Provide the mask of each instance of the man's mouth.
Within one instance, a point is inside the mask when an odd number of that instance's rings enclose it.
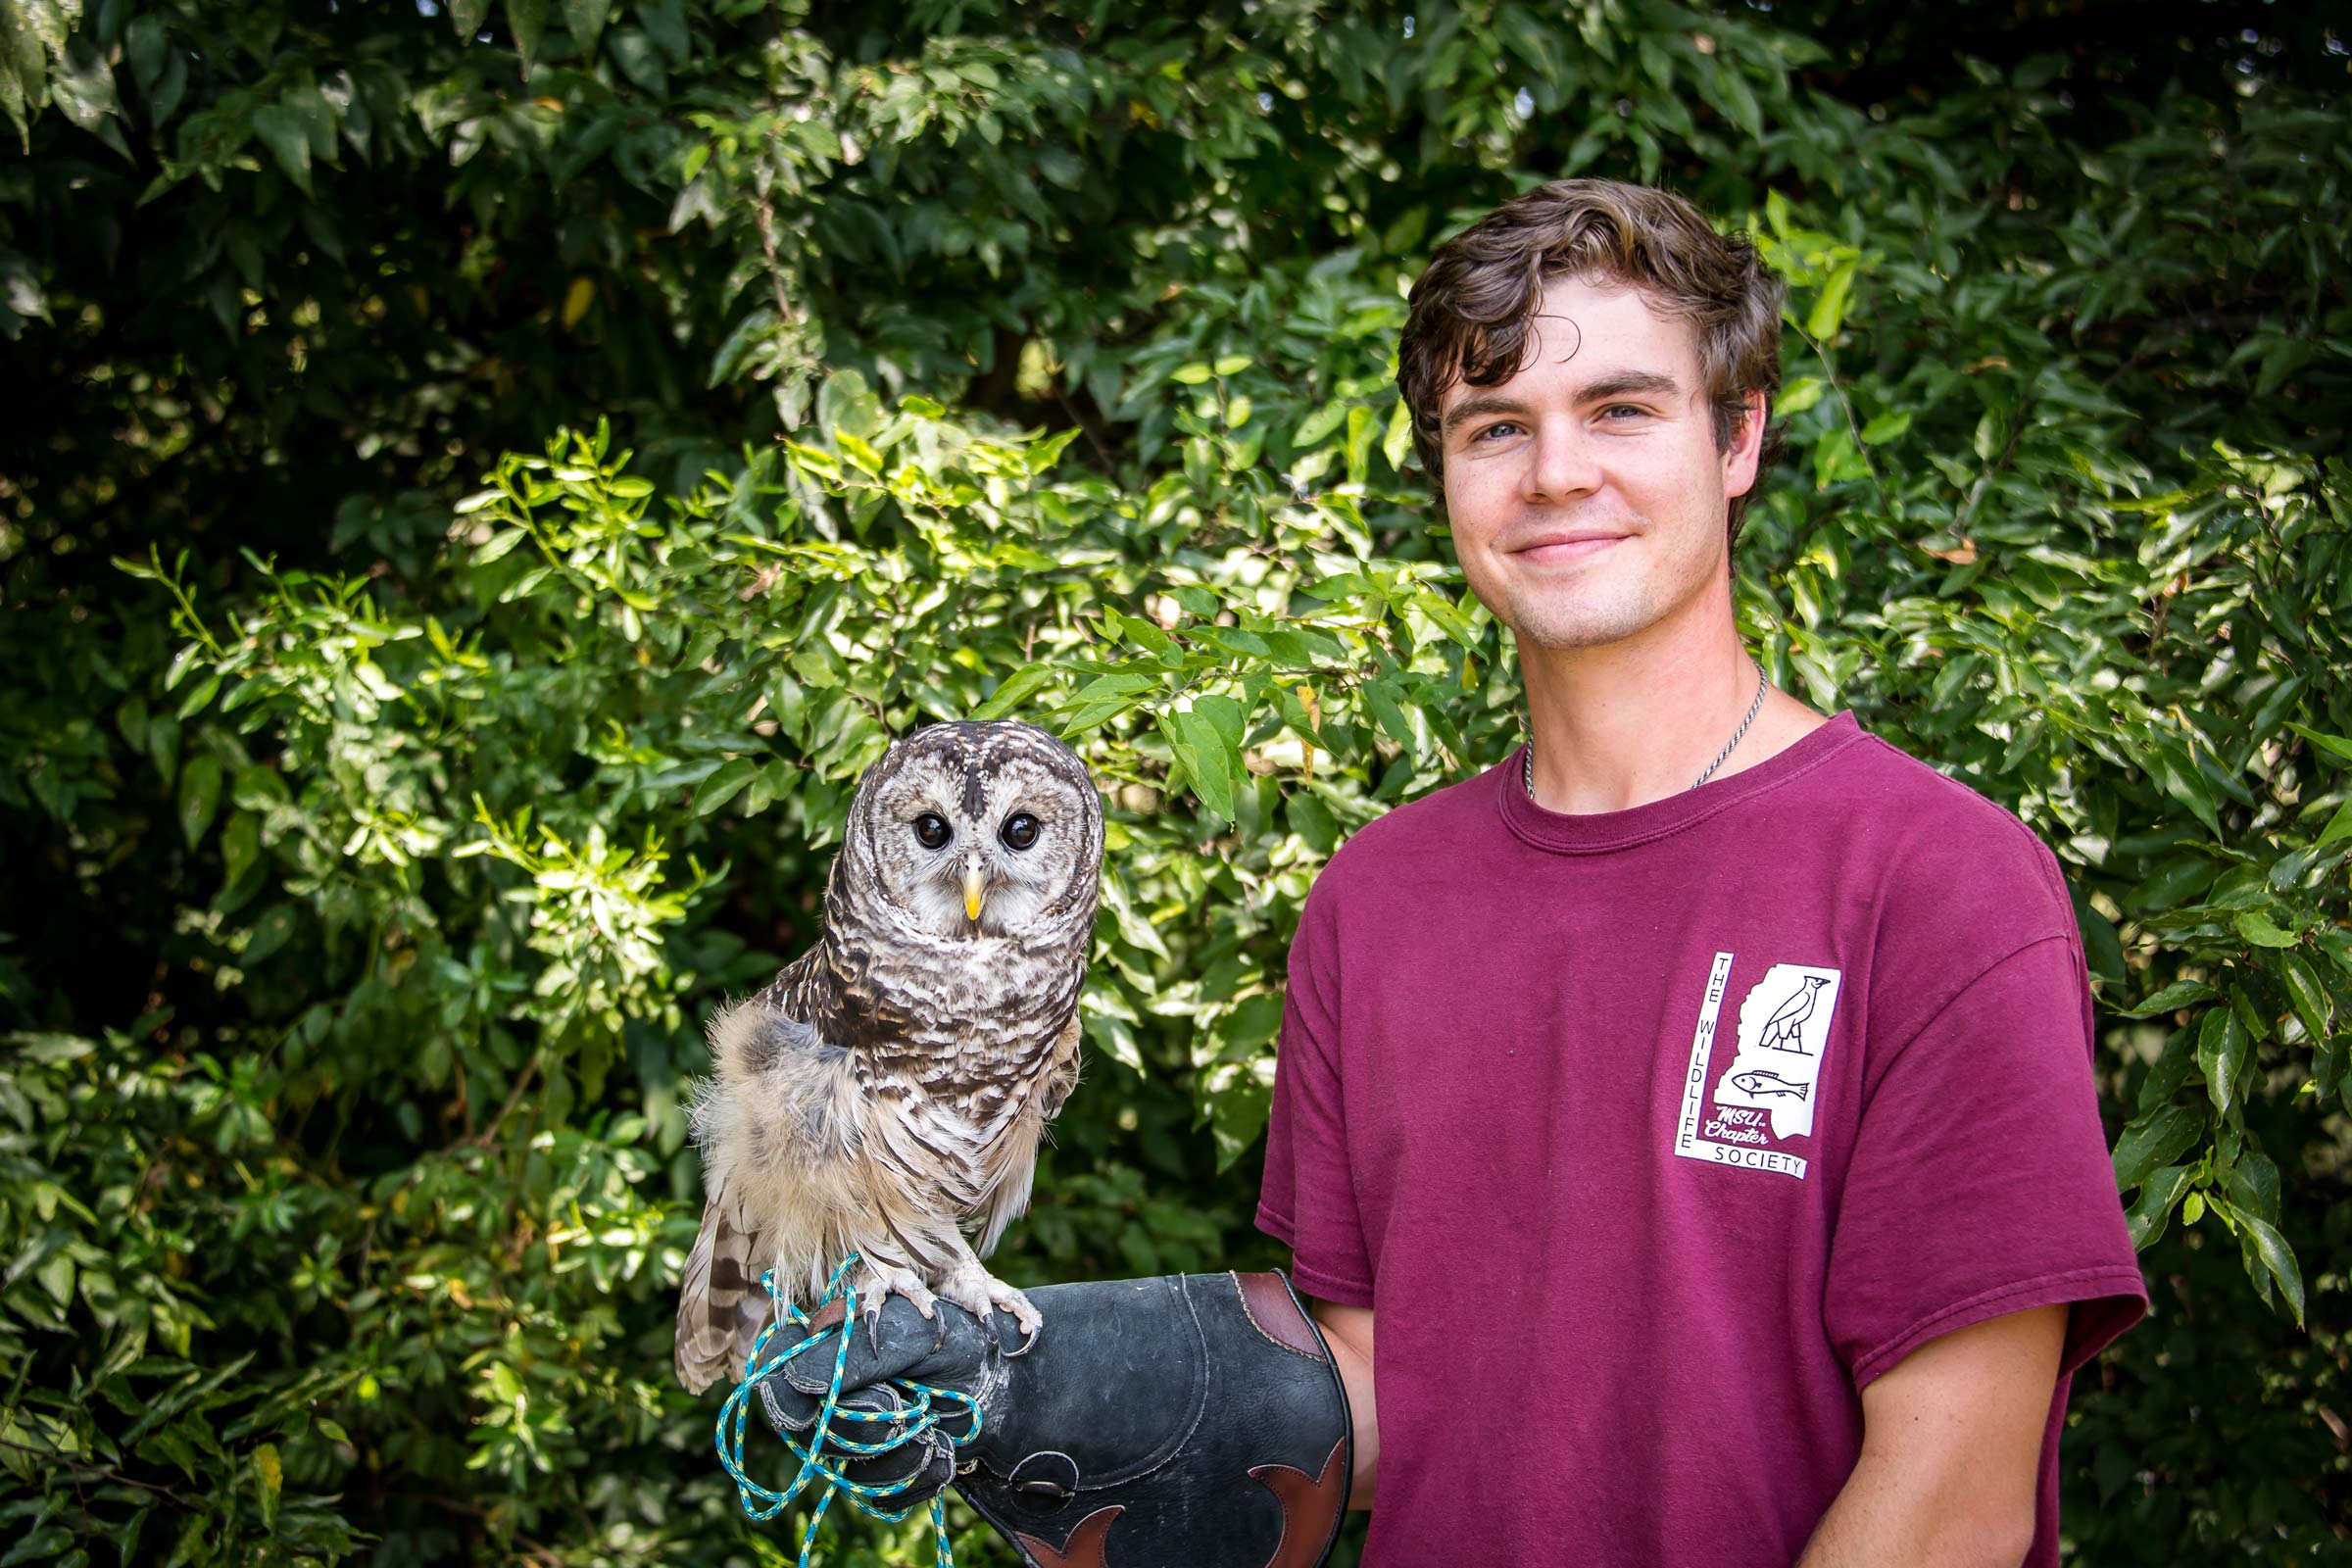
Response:
[[[1598,555],[1625,541],[1631,535],[1607,534],[1564,535],[1543,538],[1509,552],[1515,559],[1537,564],[1571,564]]]

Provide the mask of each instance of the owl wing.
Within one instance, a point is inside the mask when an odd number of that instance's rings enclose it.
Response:
[[[719,1378],[739,1370],[768,1314],[765,1294],[759,1289],[760,1234],[743,1227],[723,1190],[713,1190],[708,1199],[699,1232],[684,1268],[677,1312],[673,1366],[679,1382],[691,1393],[699,1394]]]
[[[1058,1114],[1080,1078],[1082,1024],[1078,1008],[1074,1004],[1072,1012],[1050,1051],[1040,1078],[1038,1096],[1043,1118],[1049,1120]]]
[[[809,994],[822,991],[821,950],[813,949],[786,968],[762,994],[713,1014],[710,1028],[715,1073],[698,1092],[693,1120],[702,1152],[707,1201],[700,1229],[681,1277],[673,1364],[681,1385],[698,1394],[722,1376],[738,1376],[773,1309],[760,1276],[770,1265],[784,1264],[777,1284],[785,1299],[807,1298],[798,1272],[817,1250],[810,1200],[833,1170],[845,1109],[840,1097],[847,1078],[832,1069],[847,1053],[828,1045],[804,1018]]]
[[[1076,1007],[1047,1053],[1034,1093],[1004,1144],[1004,1163],[995,1185],[983,1205],[981,1230],[975,1250],[980,1257],[988,1256],[1010,1222],[1025,1211],[1031,1196],[1037,1150],[1042,1140],[1045,1122],[1057,1113],[1079,1081],[1081,1021]]]

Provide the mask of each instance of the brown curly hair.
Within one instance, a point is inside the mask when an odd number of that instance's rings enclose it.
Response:
[[[1692,323],[1718,448],[1729,447],[1753,392],[1763,392],[1768,410],[1780,383],[1781,309],[1787,285],[1765,266],[1745,234],[1720,235],[1694,205],[1667,190],[1602,179],[1569,179],[1544,183],[1504,204],[1442,245],[1412,288],[1399,349],[1397,383],[1410,414],[1414,444],[1442,501],[1444,472],[1440,416],[1441,398],[1457,381],[1483,387],[1508,380],[1521,367],[1545,281],[1561,277],[1607,280],[1639,288],[1663,312]],[[1755,487],[1729,503],[1727,533],[1735,542]],[[1781,433],[1766,425],[1758,478],[1777,454]]]

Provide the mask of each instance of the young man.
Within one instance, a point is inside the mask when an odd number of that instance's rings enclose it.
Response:
[[[1496,1562],[2047,1565],[2057,1561],[2056,1448],[2071,1373],[2139,1315],[2145,1300],[2095,1112],[2087,982],[2069,898],[2052,855],[2006,811],[1870,736],[1770,688],[1735,626],[1729,554],[1759,469],[1779,368],[1781,287],[1743,239],[1720,237],[1684,200],[1654,189],[1580,179],[1534,189],[1444,245],[1412,292],[1398,376],[1470,589],[1515,634],[1533,749],[1368,825],[1321,873],[1294,946],[1259,1224],[1286,1243],[1344,1376],[1354,1424],[1355,1505],[1374,1507],[1366,1563]]]
[[[1729,554],[1767,446],[1783,292],[1752,250],[1660,190],[1568,180],[1516,199],[1443,246],[1414,289],[1398,375],[1468,582],[1517,639],[1534,742],[1486,773],[1395,810],[1357,833],[1318,877],[1294,945],[1258,1224],[1292,1247],[1321,1338],[1274,1275],[1052,1286],[1032,1295],[1048,1325],[1034,1351],[950,1308],[930,1325],[896,1298],[849,1352],[841,1387],[893,1411],[892,1376],[973,1392],[986,1419],[961,1450],[931,1434],[850,1471],[906,1505],[950,1478],[1036,1563],[1300,1565],[1319,1561],[1343,1498],[1373,1508],[1365,1563],[2006,1567],[2056,1563],[2056,1446],[2070,1374],[2140,1313],[2145,1299],[2095,1113],[2088,989],[2070,901],[2053,858],[2016,819],[1946,777],[1772,689],[1737,636]],[[781,1426],[811,1430],[832,1374],[831,1350],[761,1386]]]

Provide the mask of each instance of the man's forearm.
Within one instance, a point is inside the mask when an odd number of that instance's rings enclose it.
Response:
[[[1368,1309],[1341,1306],[1318,1299],[1311,1312],[1332,1354],[1347,1397],[1351,1432],[1352,1459],[1348,1509],[1370,1509],[1374,1502],[1374,1480],[1378,1449],[1378,1427],[1373,1386],[1373,1339],[1372,1314]]]

